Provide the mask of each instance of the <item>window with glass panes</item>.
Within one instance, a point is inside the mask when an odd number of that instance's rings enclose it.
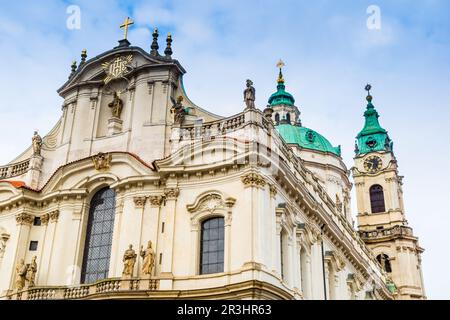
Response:
[[[115,192],[108,187],[97,192],[93,197],[91,201],[87,227],[85,248],[81,276],[81,283],[92,283],[98,280],[105,279],[108,275],[112,241],[114,223],[115,209]]]
[[[372,213],[386,212],[385,211],[385,206],[384,195],[382,186],[378,185],[373,185],[370,189],[370,195],[371,209]]]
[[[201,234],[201,246],[200,269],[200,274],[222,273],[224,269],[224,219],[219,217],[217,218],[212,218],[207,220],[202,223]]]

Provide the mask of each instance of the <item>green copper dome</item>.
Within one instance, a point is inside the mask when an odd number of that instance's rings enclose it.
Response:
[[[357,144],[355,148],[355,153],[358,155],[376,151],[392,151],[393,144],[388,135],[386,130],[380,126],[378,119],[379,115],[372,103],[372,96],[368,95],[367,98],[368,103],[367,108],[364,114],[365,120],[365,124],[363,129],[359,133],[356,138],[357,140]]]
[[[334,148],[331,143],[327,139],[317,132],[313,130],[304,127],[287,124],[279,124],[276,128],[287,144],[296,144],[302,148],[332,153],[338,156],[341,156],[341,150],[340,146]]]
[[[295,100],[293,96],[289,93],[285,91],[285,87],[284,80],[282,75],[281,68],[280,71],[278,79],[277,92],[273,93],[270,97],[268,101],[268,102],[272,107],[278,105],[282,105],[282,104],[290,106],[294,106]]]

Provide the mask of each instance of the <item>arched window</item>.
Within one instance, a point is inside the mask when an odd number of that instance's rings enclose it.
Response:
[[[379,254],[376,258],[377,260],[385,271],[388,273],[391,273],[392,271],[390,260],[389,256],[385,254]]]
[[[200,274],[222,273],[224,269],[224,218],[220,217],[216,217],[207,220],[202,223],[201,241]]]
[[[384,195],[382,186],[378,185],[372,185],[370,189],[370,198],[372,214],[373,213],[385,212],[385,206]]]
[[[291,117],[289,113],[286,114],[286,119],[289,124],[291,124]]]
[[[91,283],[101,279],[107,278],[109,269],[115,212],[115,193],[113,189],[105,188],[96,193],[91,200],[87,228],[83,262],[81,274],[81,283]]]
[[[275,121],[277,124],[280,120],[280,116],[277,112],[275,115]]]

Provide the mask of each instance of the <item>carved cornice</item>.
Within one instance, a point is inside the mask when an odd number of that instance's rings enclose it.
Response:
[[[34,220],[34,216],[30,214],[24,213],[20,213],[16,215],[16,221],[18,225],[30,225],[32,224]]]
[[[147,198],[148,197],[142,196],[137,196],[133,198],[134,203],[136,208],[143,208],[145,205]]]
[[[50,221],[53,222],[57,222],[59,218],[59,214],[60,214],[59,210],[55,210],[49,213]]]
[[[164,192],[166,199],[171,200],[177,199],[177,198],[179,195],[179,188],[168,188],[164,190]]]
[[[240,177],[243,183],[246,187],[261,187],[261,188],[265,187],[266,183],[265,179],[260,175],[256,173],[249,173]]]

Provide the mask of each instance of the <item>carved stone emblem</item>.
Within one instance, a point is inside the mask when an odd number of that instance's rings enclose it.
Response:
[[[130,64],[133,58],[131,54],[127,56],[120,56],[116,58],[109,62],[103,63],[102,66],[105,71],[107,75],[104,80],[104,84],[108,84],[111,80],[123,77],[125,75],[129,68],[131,68]]]
[[[110,154],[100,152],[100,153],[96,154],[98,155],[92,156],[92,160],[95,168],[97,170],[106,170],[110,168],[110,164],[112,159],[112,155]]]

